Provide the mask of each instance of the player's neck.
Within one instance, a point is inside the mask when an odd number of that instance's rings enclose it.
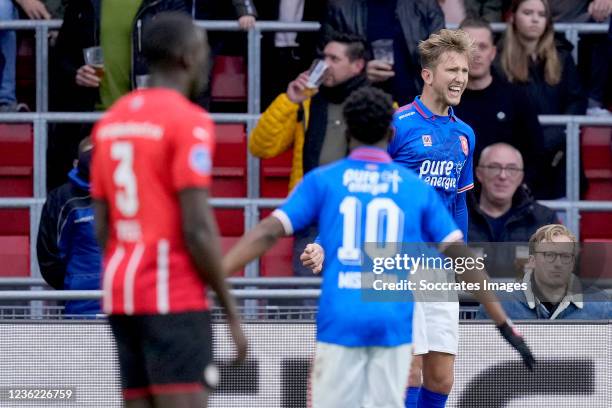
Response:
[[[512,203],[511,201],[506,203],[501,203],[492,201],[487,199],[485,194],[481,194],[480,197],[479,207],[488,216],[493,218],[497,218],[505,214],[510,210]]]
[[[185,77],[185,76],[180,73],[175,73],[171,72],[167,73],[161,73],[157,72],[151,75],[150,86],[155,87],[167,88],[175,90],[180,93],[187,98],[189,91],[188,93],[189,86]]]
[[[492,83],[493,79],[492,74],[491,76],[490,70],[487,75],[483,77],[479,78],[469,78],[468,84],[467,85],[467,89],[472,90],[481,90],[485,89]]]
[[[427,87],[423,89],[423,92],[420,98],[421,102],[434,114],[440,116],[448,116],[449,112],[449,106],[442,99],[437,97],[431,89],[430,91]]]
[[[373,144],[365,144],[351,137],[349,141],[348,146],[349,151],[353,151],[353,150],[361,147],[372,148],[377,148],[386,151],[388,147],[388,142],[387,138],[384,138],[377,143]]]

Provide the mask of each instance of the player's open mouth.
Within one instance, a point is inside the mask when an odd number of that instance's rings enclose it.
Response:
[[[451,86],[450,88],[449,86],[449,91],[450,95],[454,97],[458,97],[461,95],[461,91],[462,91],[460,86]]]

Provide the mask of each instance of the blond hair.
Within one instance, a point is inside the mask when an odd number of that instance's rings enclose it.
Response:
[[[561,236],[564,236],[570,239],[571,242],[576,243],[577,241],[576,237],[568,228],[563,225],[559,224],[550,224],[541,227],[532,235],[529,241],[529,248],[530,254],[534,254],[536,250],[536,245],[543,242],[553,242],[553,238]]]
[[[431,34],[427,40],[420,42],[418,48],[421,61],[421,67],[430,69],[435,68],[441,56],[446,52],[454,52],[467,55],[468,59],[471,59],[473,41],[469,35],[462,30],[442,29],[436,33]]]
[[[529,66],[530,56],[524,46],[519,40],[517,31],[514,23],[508,25],[505,32],[503,42],[503,48],[501,58],[501,66],[505,74],[510,82],[528,82],[529,78]],[[556,85],[561,81],[562,69],[558,53],[555,45],[553,23],[549,4],[547,0],[540,0],[545,7],[546,15],[546,25],[545,30],[540,38],[536,47],[536,56],[544,65],[544,74],[546,83],[552,86]],[[514,16],[520,5],[527,0],[513,0],[511,8],[512,13]]]

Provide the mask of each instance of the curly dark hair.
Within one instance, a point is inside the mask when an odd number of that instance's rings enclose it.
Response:
[[[388,133],[394,111],[393,104],[391,96],[379,89],[369,86],[364,86],[354,91],[346,100],[343,111],[344,117],[346,121],[348,134],[352,137],[367,145],[375,144],[382,140]]]

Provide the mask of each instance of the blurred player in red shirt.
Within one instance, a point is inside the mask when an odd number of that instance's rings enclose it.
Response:
[[[204,32],[196,27],[187,15],[165,14],[157,17],[143,35],[143,50],[149,64],[152,88],[133,92],[118,100],[94,128],[94,153],[92,167],[92,194],[95,200],[96,233],[104,252],[103,307],[109,318],[119,353],[123,392],[127,407],[205,407],[209,391],[215,386],[218,377],[212,356],[212,334],[206,288],[211,286],[227,313],[231,332],[240,360],[244,359],[247,347],[233,300],[223,278],[217,228],[208,201],[214,143],[214,124],[206,112],[186,98],[199,94],[205,85],[208,52]]]

